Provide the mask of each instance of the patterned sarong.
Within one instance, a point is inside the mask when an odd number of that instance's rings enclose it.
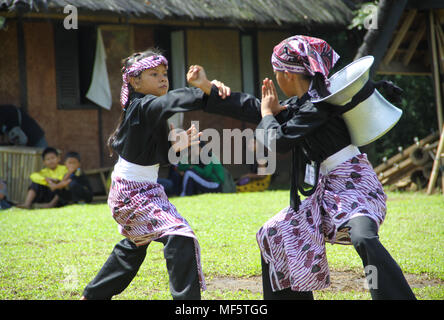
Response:
[[[186,220],[178,213],[176,207],[170,203],[162,185],[156,183],[146,182],[138,182],[130,181],[117,177],[113,177],[112,183],[108,199],[108,204],[111,209],[113,217],[118,224],[118,229],[121,234],[133,242],[138,246],[143,245],[167,235],[179,235],[193,238],[196,252],[196,259],[200,283],[202,290],[206,289],[203,272],[202,271],[200,255],[200,247],[196,237],[193,231]]]
[[[325,242],[336,243],[339,228],[355,216],[366,216],[374,220],[379,227],[384,220],[386,212],[386,196],[374,170],[364,154],[360,154],[339,165],[326,175],[321,175],[319,182],[314,194],[302,201],[297,213],[290,207],[284,209],[264,224],[257,233],[257,239],[263,258],[269,265],[271,283],[273,291],[282,290],[289,287],[295,291],[309,291],[322,289],[330,286],[330,279],[325,247]]]

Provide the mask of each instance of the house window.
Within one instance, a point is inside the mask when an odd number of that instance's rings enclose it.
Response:
[[[54,24],[56,72],[57,98],[57,105],[58,109],[72,110],[75,109],[95,109],[98,107],[85,97],[91,83],[97,35],[96,30],[96,26],[79,26],[78,29],[65,29],[61,23]]]

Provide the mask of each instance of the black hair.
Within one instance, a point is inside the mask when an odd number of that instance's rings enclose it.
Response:
[[[78,160],[79,162],[81,161],[80,156],[81,155],[77,152],[73,151],[70,151],[66,153],[65,158],[66,159],[70,158],[74,158]]]
[[[160,49],[156,48],[150,48],[142,52],[134,53],[121,61],[122,65],[121,70],[122,74],[135,63],[144,58],[157,55],[163,55],[163,53]],[[129,104],[129,98],[125,106],[122,106],[123,108],[117,125],[114,131],[109,137],[107,141],[107,145],[109,153],[110,158],[113,154],[112,145],[115,140],[117,134],[124,119],[124,115],[127,108]],[[130,97],[134,90],[130,83],[128,83],[128,96]]]
[[[312,88],[316,90],[320,97],[325,97],[330,95],[331,94],[326,85],[324,75],[316,71],[314,76],[306,75],[305,76],[306,79],[312,82]]]
[[[159,55],[163,55],[163,53],[160,49],[156,48],[150,48],[142,52],[133,53],[132,55],[126,58],[121,61],[122,65],[121,72],[123,73],[135,63],[141,60],[142,59],[152,56]],[[128,85],[129,97],[134,91],[133,87],[128,82]],[[129,101],[129,99],[126,103],[125,108],[128,107]],[[139,73],[136,77],[140,77]]]
[[[46,155],[52,153],[56,155],[57,156],[59,156],[58,150],[52,147],[47,147],[43,150],[42,155],[42,159],[44,159]]]

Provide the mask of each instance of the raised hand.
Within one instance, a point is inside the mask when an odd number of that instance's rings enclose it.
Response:
[[[219,96],[223,99],[227,98],[226,97],[231,95],[231,91],[230,87],[227,86],[223,83],[217,80],[212,80],[211,83],[217,87],[219,92]]]
[[[189,84],[201,89],[203,91],[208,95],[211,93],[211,89],[212,85],[216,86],[218,89],[219,96],[223,99],[231,95],[231,89],[222,82],[217,80],[213,80],[210,82],[207,78],[205,71],[203,67],[198,65],[192,65],[189,69],[187,76],[187,81]]]
[[[186,131],[179,129],[175,129],[173,124],[170,124],[171,131],[169,139],[172,141],[172,147],[176,153],[181,151],[189,147],[200,143],[199,138],[202,134],[202,132],[198,132],[194,125],[194,124]]]
[[[189,69],[187,75],[187,81],[189,84],[201,89],[203,91],[208,95],[210,94],[212,84],[207,78],[204,68],[198,65],[192,65]]]
[[[262,117],[265,117],[267,115],[276,115],[287,108],[287,106],[280,106],[276,89],[272,80],[265,78],[263,81],[262,89],[261,112]]]

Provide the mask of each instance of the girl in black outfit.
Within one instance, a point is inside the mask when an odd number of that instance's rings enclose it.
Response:
[[[169,164],[168,153],[171,147],[175,153],[199,142],[199,134],[194,127],[180,133],[183,139],[172,143],[168,140],[169,131],[166,120],[176,112],[184,112],[203,108],[210,92],[212,83],[202,90],[195,88],[185,88],[169,91],[169,84],[167,74],[168,61],[157,50],[150,50],[135,54],[125,59],[122,70],[123,80],[121,95],[122,114],[120,124],[109,140],[109,147],[120,156],[114,168],[108,202],[114,218],[118,224],[119,231],[125,238],[116,245],[108,259],[97,275],[85,288],[82,299],[110,299],[124,290],[136,275],[146,255],[147,247],[151,241],[159,241],[165,245],[164,251],[170,282],[170,289],[173,299],[201,299],[200,289],[205,290],[205,284],[200,262],[200,250],[196,236],[188,223],[168,200],[163,188],[157,181],[159,164]]]

